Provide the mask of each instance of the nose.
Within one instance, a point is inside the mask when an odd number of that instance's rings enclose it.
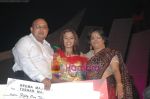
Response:
[[[98,39],[94,39],[94,42],[97,42]]]

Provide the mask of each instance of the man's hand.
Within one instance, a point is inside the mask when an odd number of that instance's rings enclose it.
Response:
[[[41,82],[44,84],[44,89],[46,90],[50,90],[51,84],[51,83],[50,79],[46,78]]]

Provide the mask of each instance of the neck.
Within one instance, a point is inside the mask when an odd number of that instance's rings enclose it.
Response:
[[[66,56],[70,56],[73,55],[73,49],[71,48],[66,48],[65,51]]]
[[[45,40],[41,39],[43,40],[39,39],[38,40],[42,45],[44,41]]]
[[[100,51],[105,48],[105,46],[100,48],[94,49],[94,54],[98,53]]]
[[[38,41],[42,44],[43,44],[43,41]]]

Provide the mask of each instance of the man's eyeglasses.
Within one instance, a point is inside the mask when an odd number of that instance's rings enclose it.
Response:
[[[45,25],[43,26],[38,25],[34,26],[34,28],[39,29],[47,29],[49,28]]]

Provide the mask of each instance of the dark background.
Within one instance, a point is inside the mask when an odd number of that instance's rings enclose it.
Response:
[[[0,2],[0,43],[1,47],[0,48],[0,52],[1,52],[12,49],[12,48],[19,38],[27,34],[29,34],[29,29],[32,22],[35,18],[41,17],[45,18],[48,22],[50,29],[50,33],[54,32],[56,30],[67,22],[80,11],[84,9],[86,9],[84,16],[79,28],[78,33],[79,37],[82,31],[83,27],[88,25],[93,26],[91,25],[98,26],[103,26],[105,31],[106,35],[109,35],[109,31],[110,31],[113,20],[113,19],[118,18],[132,18],[133,15],[138,14],[138,12],[144,11],[144,19],[145,17],[147,26],[149,21],[148,0],[100,0],[96,1],[92,0],[88,1],[71,1],[73,0],[68,1],[64,1],[60,0],[61,1],[41,0],[26,0],[25,2],[17,0],[13,0],[13,2]]]
[[[36,18],[42,17],[46,19],[48,23],[50,28],[50,32],[48,33],[52,33],[56,30],[61,27],[70,20],[78,13],[84,9],[85,9],[85,13],[78,30],[77,30],[79,37],[85,25],[86,26],[102,26],[107,36],[109,36],[109,34],[114,19],[125,18],[130,18],[134,19],[133,16],[139,17],[142,11],[144,13],[142,16],[142,24],[138,22],[135,27],[132,27],[131,33],[137,33],[139,32],[133,30],[139,29],[137,30],[139,31],[150,29],[150,5],[149,0],[96,0],[89,0],[91,1],[85,0],[84,2],[80,0],[81,1],[75,0],[66,1],[58,0],[59,1],[46,0],[0,0],[0,52],[11,50],[17,41],[19,39],[23,36],[29,34],[30,30],[29,29],[33,20]],[[2,61],[0,61],[1,70],[0,73],[0,83],[6,83],[7,79],[9,76],[13,76],[12,67],[14,63],[13,58],[9,58]],[[141,85],[142,80],[141,79],[145,77],[146,73],[144,69],[147,69],[144,67],[138,67],[134,66],[129,68],[132,70],[133,68],[132,74],[137,79],[135,79],[141,93],[140,93],[142,97],[143,93],[141,92],[143,87],[145,87],[142,83]],[[150,64],[150,60],[148,66],[147,72],[150,73]],[[150,74],[148,74],[147,79],[147,84],[149,84],[149,80]],[[142,55],[142,53],[143,49],[141,52],[136,54]],[[146,45],[150,43],[149,42],[145,43],[142,44]],[[144,62],[141,66],[145,66]],[[147,59],[143,57],[142,57],[141,59]],[[136,61],[133,60],[134,65]],[[135,55],[135,58],[139,55]],[[138,61],[138,57],[137,57],[137,61]],[[147,57],[147,55],[144,56]],[[6,1],[8,2],[3,2]],[[12,1],[14,2],[9,2]],[[136,73],[138,74],[133,74]]]

